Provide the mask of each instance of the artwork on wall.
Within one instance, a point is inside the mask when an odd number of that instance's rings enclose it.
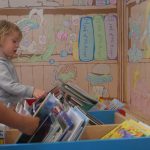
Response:
[[[61,7],[70,6],[78,7],[83,6],[91,6],[95,5],[95,1],[91,0],[65,0],[46,1],[48,0],[42,1],[35,1],[33,5],[28,14],[24,15],[10,17],[9,19],[15,22],[23,32],[23,38],[20,44],[20,47],[17,52],[19,57],[12,59],[18,66],[17,70],[21,80],[26,84],[27,83],[35,78],[35,76],[37,80],[38,78],[34,73],[34,69],[39,72],[39,78],[44,80],[39,83],[36,81],[32,81],[31,85],[32,84],[38,85],[48,89],[56,85],[59,80],[66,82],[70,82],[78,84],[82,88],[89,92],[93,95],[100,96],[100,95],[107,96],[111,87],[110,85],[114,83],[118,84],[117,80],[114,76],[118,73],[117,61],[118,57],[118,49],[117,45],[118,35],[117,14],[113,13],[107,14],[91,14],[85,13],[84,15],[74,14],[57,14],[45,13],[46,7],[50,5],[55,7],[57,6]],[[31,74],[30,80],[24,79],[23,73],[26,69],[31,71],[29,77]],[[24,2],[18,3],[16,7],[25,7],[33,4],[29,2],[26,6],[24,6]],[[112,90],[112,95],[117,96],[117,87]],[[9,4],[9,7],[13,7],[18,0],[15,0],[14,4]],[[41,7],[35,7],[35,5],[47,6],[43,8]],[[107,64],[107,61],[113,62],[113,64]],[[105,61],[101,66],[101,61]],[[115,69],[107,69],[111,67]],[[100,67],[103,71],[100,72]]]

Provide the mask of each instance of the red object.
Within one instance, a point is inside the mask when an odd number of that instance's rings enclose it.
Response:
[[[122,109],[118,109],[118,112],[124,116],[126,116],[126,112]]]
[[[35,98],[29,98],[25,100],[27,101],[25,102],[27,102],[30,107],[36,100]]]

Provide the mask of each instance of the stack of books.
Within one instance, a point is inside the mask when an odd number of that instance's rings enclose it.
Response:
[[[103,124],[94,118],[87,112],[83,110],[77,105],[70,105],[69,101],[65,99],[67,98],[62,94],[64,94],[61,89],[59,87],[55,88],[50,92],[49,92],[45,98],[41,98],[37,101],[33,105],[32,109],[29,110],[32,115],[40,118],[40,124],[38,128],[32,136],[29,136],[25,134],[21,134],[17,141],[17,143],[24,143],[43,142],[52,142],[71,141],[75,141],[79,139],[86,125],[90,123],[97,124]]]

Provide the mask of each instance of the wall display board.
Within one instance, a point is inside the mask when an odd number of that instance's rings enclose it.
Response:
[[[38,1],[39,0],[31,1],[25,1],[13,0],[8,2],[0,1],[2,4],[0,10],[0,19],[6,19],[15,23],[19,26],[23,33],[23,38],[20,44],[20,48],[18,50],[18,57],[13,59],[17,69],[21,82],[25,84],[29,84],[39,88],[43,88],[48,91],[54,87],[61,80],[64,82],[71,82],[76,84],[96,98],[100,96],[107,97],[115,97],[121,99],[122,92],[121,81],[121,25],[120,27],[121,19],[121,4],[120,0],[115,1],[89,0],[72,0]]]
[[[124,69],[124,99],[126,99],[129,107],[130,111],[134,112],[137,115],[144,119],[148,122],[150,122],[150,89],[150,35],[150,1],[148,0],[136,1],[131,0],[133,1],[128,1],[125,6],[124,13],[125,18],[124,19],[124,55],[123,59],[124,65],[123,71]]]

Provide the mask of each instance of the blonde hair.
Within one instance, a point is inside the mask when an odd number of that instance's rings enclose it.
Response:
[[[2,42],[5,37],[6,36],[14,32],[18,32],[19,34],[19,40],[23,39],[22,38],[22,33],[18,26],[15,24],[6,20],[0,20],[0,44]]]

